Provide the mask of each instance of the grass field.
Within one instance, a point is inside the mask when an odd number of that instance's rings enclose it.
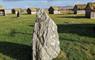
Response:
[[[76,15],[78,16],[72,15],[50,15],[50,17],[54,20],[58,27],[59,36],[60,38],[60,42],[61,52],[57,58],[53,60],[95,60],[95,30],[93,30],[93,27],[95,27],[95,20],[93,19],[89,19],[85,18],[81,15]],[[31,47],[32,35],[33,27],[35,19],[35,15],[21,15],[21,17],[17,18],[16,19],[15,15],[10,15],[6,16],[0,16],[0,60],[31,60]]]

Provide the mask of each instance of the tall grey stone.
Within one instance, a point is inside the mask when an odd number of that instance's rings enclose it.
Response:
[[[60,52],[60,49],[59,44],[60,46],[58,32],[57,31],[57,27],[53,20],[45,13],[43,9],[38,9],[37,12],[37,17],[35,23],[33,34],[32,47],[32,51],[33,49],[32,54],[33,59],[31,60],[52,60],[52,59],[57,57]]]

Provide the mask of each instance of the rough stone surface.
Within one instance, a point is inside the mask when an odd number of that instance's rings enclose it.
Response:
[[[33,58],[32,56],[33,59],[31,60],[52,60],[52,59],[57,57],[60,52],[60,47],[59,46],[60,42],[59,44],[59,38],[57,30],[57,27],[53,20],[45,13],[43,9],[38,9],[37,12],[37,18],[35,24],[33,33],[32,48],[33,52],[32,50]]]

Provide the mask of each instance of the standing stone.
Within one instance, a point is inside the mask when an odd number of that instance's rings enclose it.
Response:
[[[45,13],[43,9],[38,9],[37,12],[37,18],[35,24],[33,33],[32,48],[33,52],[32,50],[32,54],[33,58],[32,56],[33,59],[31,60],[51,60],[57,57],[60,52],[60,47],[59,46],[60,42],[59,44],[59,38],[57,30],[57,27],[53,20]]]
[[[19,17],[20,17],[20,15],[19,11],[17,11],[16,16]]]

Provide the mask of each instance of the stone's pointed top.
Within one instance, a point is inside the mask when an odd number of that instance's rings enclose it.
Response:
[[[43,9],[37,9],[37,17],[43,16],[41,14],[44,13]],[[40,15],[39,15],[40,14]]]
[[[37,22],[39,20],[40,21],[44,21],[48,19],[46,18],[50,18],[49,17],[44,10],[45,9],[37,9],[37,15],[36,13],[37,18]]]
[[[40,16],[40,15],[43,16],[41,15],[46,14],[44,10],[45,9],[39,9],[41,8],[37,9],[37,15]]]

